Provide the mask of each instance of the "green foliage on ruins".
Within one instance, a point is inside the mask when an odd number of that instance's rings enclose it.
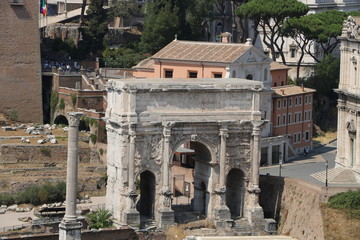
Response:
[[[54,113],[57,107],[57,106],[59,99],[59,93],[56,91],[52,91],[50,99],[50,106],[52,114]]]
[[[63,98],[60,98],[59,104],[59,108],[60,110],[64,110],[65,108],[65,102]]]
[[[38,205],[47,203],[62,202],[65,200],[66,192],[66,186],[65,182],[60,182],[53,184],[47,183],[43,185],[32,185],[23,191],[15,194],[0,194],[0,204],[8,205],[17,204],[29,203],[34,205]]]
[[[350,218],[353,218],[360,219],[360,190],[356,190],[358,191],[349,191],[337,194],[329,198],[328,205],[331,208],[342,210],[346,210]]]
[[[91,126],[98,127],[99,123],[98,124],[98,120],[88,117],[83,117],[85,116],[81,117],[81,120],[84,121],[86,126],[89,127]]]
[[[98,209],[88,214],[87,217],[89,224],[90,228],[92,229],[109,228],[113,226],[112,214],[111,214],[109,210],[101,208]]]
[[[113,4],[109,10],[109,15],[112,17],[118,17],[124,19],[128,19],[132,17],[138,16],[142,13],[140,13],[136,3],[134,2],[136,1],[117,1],[117,2]]]
[[[15,109],[10,109],[8,112],[8,116],[11,121],[17,121],[19,116],[18,115],[18,111]]]
[[[91,142],[94,144],[96,144],[97,140],[97,136],[95,134],[91,134],[90,137]]]
[[[42,155],[47,157],[51,157],[51,149],[50,148],[42,147],[44,148],[40,148],[40,151]]]
[[[70,95],[73,106],[74,108],[76,105],[77,99],[77,95],[75,93],[71,93]]]

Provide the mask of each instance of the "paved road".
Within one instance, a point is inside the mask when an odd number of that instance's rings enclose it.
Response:
[[[336,149],[336,141],[321,147],[314,149],[310,154],[305,156],[301,156],[293,160],[283,164],[281,168],[281,176],[285,177],[289,177],[301,179],[312,183],[324,186],[325,184],[326,160],[328,163],[328,182],[329,186],[341,186],[345,187],[354,186],[360,186],[360,184],[356,182],[356,180],[351,172],[342,171],[338,169],[334,169],[335,165]],[[267,174],[279,176],[280,170],[279,165],[275,165],[268,167],[262,167],[260,170],[260,174],[266,175]]]

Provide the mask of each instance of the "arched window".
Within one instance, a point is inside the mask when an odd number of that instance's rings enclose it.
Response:
[[[252,74],[248,74],[246,77],[246,79],[251,80],[253,80],[253,75]]]
[[[232,72],[232,78],[236,78],[236,71],[234,69]]]

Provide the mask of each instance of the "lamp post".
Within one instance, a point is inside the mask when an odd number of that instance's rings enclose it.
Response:
[[[325,169],[326,167],[325,176],[325,186],[327,189],[328,185],[328,162],[326,159],[325,164]]]
[[[280,151],[279,156],[279,177],[281,177],[281,172],[283,161],[282,157],[282,153]]]

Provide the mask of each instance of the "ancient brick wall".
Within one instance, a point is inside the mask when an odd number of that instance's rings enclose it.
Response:
[[[18,116],[18,120],[25,121],[37,122],[41,123],[43,121],[42,108],[41,82],[40,47],[40,34],[38,24],[39,1],[23,1],[23,5],[12,5],[6,0],[0,1],[0,30],[1,28],[0,40],[0,111],[5,113],[16,112]]]

